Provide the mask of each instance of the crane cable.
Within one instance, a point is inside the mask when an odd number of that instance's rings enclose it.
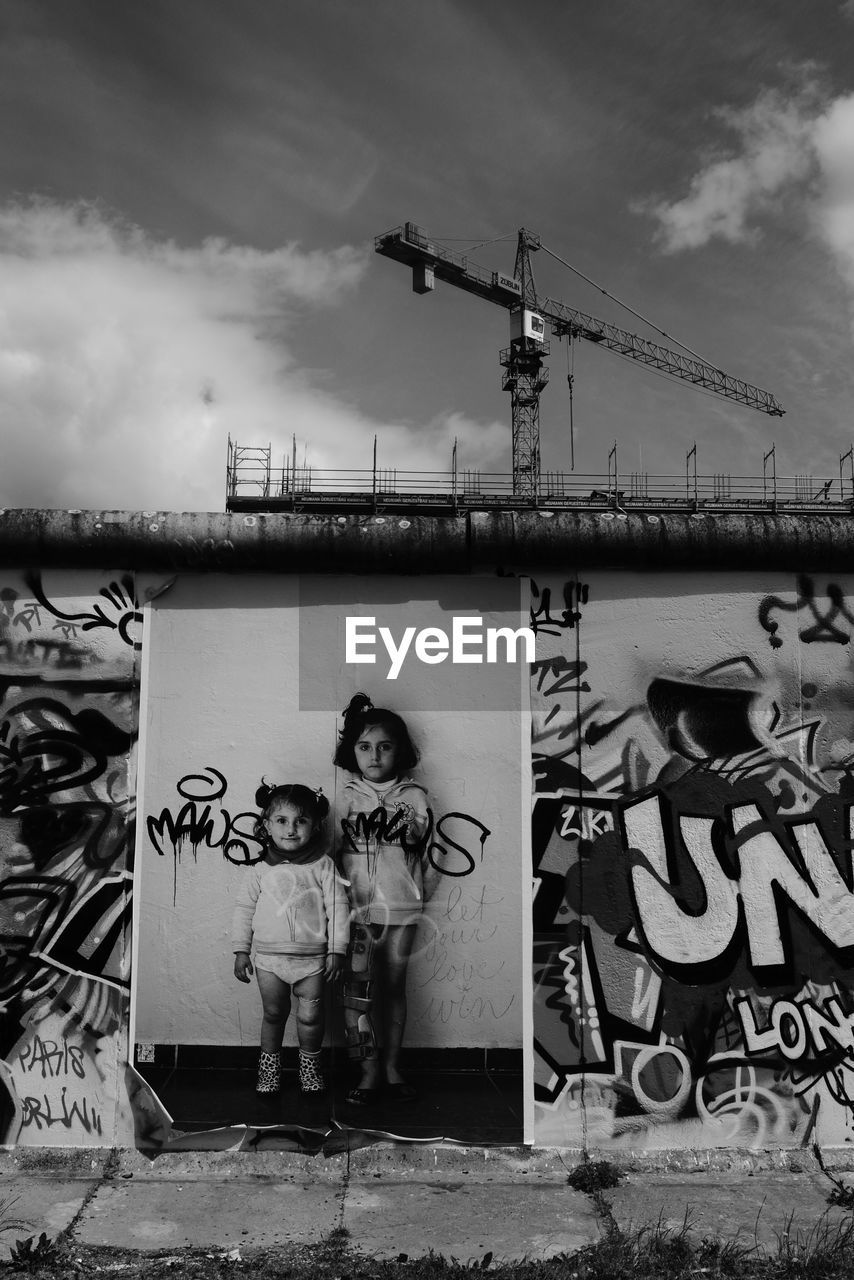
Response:
[[[725,372],[684,343],[662,329],[649,319],[593,280],[543,243],[539,247],[546,253],[618,305],[622,307],[637,319],[705,365],[719,373]],[[466,252],[470,254],[484,247],[512,239],[512,233],[472,244]],[[467,243],[469,238],[463,237],[437,237],[439,241],[446,242]]]
[[[574,371],[574,349],[572,336],[568,332],[566,336],[567,342],[567,380],[569,391],[569,401],[570,411],[569,415],[571,460],[571,472],[575,468],[573,401]]]
[[[663,330],[653,322],[594,281],[559,255],[550,250],[545,244],[541,244],[541,248],[550,256],[598,290],[605,296],[614,301],[636,318],[648,325],[664,338],[680,347],[690,355],[719,374],[724,372],[691,348]]]

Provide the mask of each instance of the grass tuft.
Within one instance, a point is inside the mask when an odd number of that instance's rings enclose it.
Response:
[[[692,1234],[690,1213],[686,1215],[682,1223],[676,1228],[665,1225],[663,1221],[628,1234],[615,1229],[595,1243],[574,1255],[563,1275],[579,1280],[693,1280],[700,1276],[707,1280],[727,1280],[731,1277],[767,1276],[755,1267],[754,1248],[735,1241],[723,1241],[707,1237],[698,1241]]]
[[[793,1229],[793,1221],[789,1219],[783,1231],[777,1235],[777,1251],[773,1261],[776,1275],[792,1280],[848,1280],[854,1270],[854,1221],[832,1222],[825,1215],[810,1229]]]
[[[0,1197],[0,1233],[15,1230],[23,1230],[30,1224],[27,1220],[15,1217],[8,1212],[20,1201],[20,1194],[15,1194],[10,1196]]]

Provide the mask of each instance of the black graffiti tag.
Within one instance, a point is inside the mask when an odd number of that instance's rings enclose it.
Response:
[[[483,862],[486,841],[491,833],[490,829],[477,819],[464,813],[451,812],[441,816],[436,825],[436,837],[429,846],[428,857],[430,865],[441,874],[450,877],[462,877],[472,874],[478,861]],[[479,848],[472,852],[467,843],[467,836],[479,839]],[[449,825],[453,828],[456,823],[462,824],[462,830],[454,829],[452,835],[447,829]],[[463,860],[455,865],[457,854]],[[470,832],[465,828],[475,828]]]
[[[547,587],[541,591],[535,581],[531,580],[532,600],[530,616],[530,625],[535,634],[558,636],[567,629],[573,629],[580,623],[582,606],[587,604],[589,596],[589,585],[570,578],[563,584],[562,591],[564,607],[557,618],[551,614],[552,595],[551,588]]]
[[[549,658],[539,659],[531,665],[532,677],[536,676],[535,690],[545,698],[561,694],[590,693],[590,685],[581,679],[589,665],[584,661],[569,660],[559,654]],[[552,677],[552,681],[548,686],[544,687],[547,676]]]
[[[434,835],[432,813],[428,810],[428,828],[414,841],[407,840],[408,816],[405,808],[390,814],[379,806],[369,814],[357,814],[353,820],[343,819],[341,824],[348,846],[357,853],[368,854],[373,841],[399,844],[407,856],[418,855],[426,846],[429,865],[440,874],[452,878],[468,876],[483,859],[485,843],[491,832],[482,822],[468,814],[456,812],[446,813],[436,821]],[[469,848],[469,838],[479,840],[479,847]]]
[[[40,574],[33,572],[24,575],[27,585],[40,606],[57,619],[56,629],[61,630],[67,635],[75,635],[78,629],[85,632],[94,629],[115,630],[124,643],[139,650],[142,643],[134,638],[133,630],[142,624],[142,615],[139,611],[135,595],[133,578],[128,574],[123,575],[121,582],[114,581],[98,591],[106,605],[95,602],[86,610],[68,613],[48,599],[43,587]]]
[[[220,849],[226,859],[236,865],[251,865],[264,859],[265,846],[255,833],[257,813],[244,811],[233,816],[219,803],[225,795],[228,785],[224,775],[211,766],[205,766],[205,773],[185,775],[175,788],[185,802],[175,813],[168,806],[157,815],[149,815],[146,823],[148,835],[158,854],[164,857],[166,845],[170,846],[173,855],[177,860],[181,844],[187,842],[195,855],[199,848]]]
[[[842,589],[838,584],[828,583],[826,595],[830,605],[823,612],[817,603],[814,583],[810,576],[803,574],[798,576],[798,596],[794,603],[786,601],[775,595],[767,595],[759,604],[758,617],[761,626],[769,635],[769,642],[772,648],[781,648],[783,641],[778,635],[779,623],[770,616],[776,611],[800,614],[804,609],[812,619],[812,623],[801,628],[798,636],[803,643],[819,642],[846,645],[850,642],[851,632],[838,625],[838,619],[843,619],[854,628],[854,617],[847,607]]]
[[[43,1039],[37,1033],[31,1042],[17,1055],[23,1073],[37,1072],[43,1079],[72,1074],[79,1079],[85,1079],[85,1053],[82,1047],[72,1044],[64,1037],[59,1041]]]
[[[125,755],[130,748],[131,736],[98,711],[89,708],[72,715],[61,702],[51,698],[33,698],[14,707],[14,720],[8,716],[0,725],[0,810],[8,811],[23,804],[42,803],[54,793],[83,785],[101,776],[110,756]],[[44,727],[36,731],[17,733],[15,720],[39,722]],[[66,727],[56,727],[55,720],[63,722]]]
[[[29,1095],[22,1098],[22,1126],[25,1128],[33,1125],[39,1133],[43,1128],[48,1131],[58,1124],[69,1131],[77,1122],[87,1134],[102,1135],[102,1124],[100,1116],[84,1097],[81,1101],[68,1097],[67,1087],[63,1085],[58,1099],[45,1092],[39,1096]]]
[[[406,855],[418,855],[432,834],[433,816],[431,810],[427,809],[427,827],[412,839],[408,838],[411,816],[408,805],[401,805],[390,813],[380,805],[368,814],[359,813],[352,819],[344,818],[341,823],[343,833],[348,844],[355,852],[367,852],[372,841],[389,844],[399,844]]]

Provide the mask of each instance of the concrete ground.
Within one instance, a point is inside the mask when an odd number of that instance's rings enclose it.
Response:
[[[137,1152],[19,1150],[0,1157],[0,1237],[5,1257],[13,1240],[45,1231],[51,1238],[66,1230],[78,1244],[150,1252],[191,1247],[224,1250],[270,1247],[278,1243],[315,1242],[343,1226],[354,1249],[379,1258],[421,1255],[431,1250],[469,1262],[491,1251],[496,1260],[540,1259],[579,1249],[615,1226],[627,1231],[660,1225],[679,1231],[685,1222],[697,1237],[737,1238],[762,1252],[774,1250],[783,1233],[804,1236],[818,1227],[850,1222],[852,1213],[826,1204],[832,1184],[811,1157],[780,1159],[775,1167],[743,1152],[720,1160],[718,1166],[682,1155],[679,1168],[620,1157],[624,1180],[596,1200],[569,1187],[566,1176],[578,1161],[566,1153],[508,1148],[435,1147],[382,1143],[329,1157],[286,1152],[172,1152],[152,1162]]]

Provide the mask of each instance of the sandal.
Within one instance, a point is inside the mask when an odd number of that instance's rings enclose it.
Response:
[[[418,1098],[418,1092],[416,1088],[408,1082],[403,1081],[396,1083],[387,1083],[384,1087],[384,1093],[386,1098],[394,1102],[407,1104],[414,1103]]]
[[[377,1105],[380,1101],[382,1092],[380,1088],[376,1087],[357,1087],[350,1090],[346,1096],[345,1100],[347,1104],[355,1106],[368,1106]]]

